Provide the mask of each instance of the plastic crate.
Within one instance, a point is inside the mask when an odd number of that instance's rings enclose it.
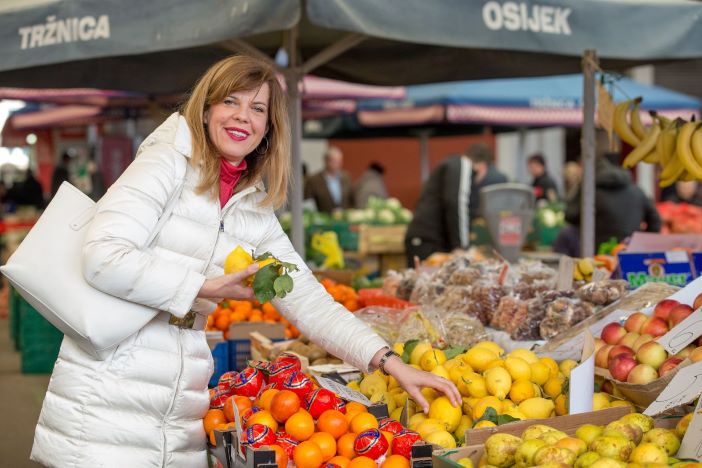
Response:
[[[317,232],[332,231],[336,233],[341,249],[348,251],[357,251],[359,244],[359,237],[358,226],[353,226],[345,221],[328,221],[330,222],[313,224],[308,227],[306,231],[308,244],[313,233]]]
[[[230,370],[230,364],[229,360],[230,358],[229,351],[230,345],[228,341],[223,341],[216,344],[212,351],[212,355],[214,363],[214,370],[208,385],[212,387],[216,386],[222,374]]]
[[[63,337],[62,333],[45,319],[27,302],[22,299],[19,305],[20,315],[19,339],[21,346],[21,372],[27,374],[51,373],[58,355]]]
[[[15,350],[19,351],[21,347],[20,334],[20,304],[23,299],[15,289],[10,287],[8,298],[9,318],[9,326],[10,336],[14,344]]]

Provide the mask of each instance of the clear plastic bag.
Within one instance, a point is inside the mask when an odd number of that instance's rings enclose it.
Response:
[[[540,325],[540,333],[542,338],[547,340],[565,331],[572,326],[590,317],[596,311],[590,302],[583,301],[578,298],[569,298],[563,297],[547,304],[545,318]]]
[[[425,316],[431,323],[435,324],[447,347],[461,347],[468,348],[480,341],[488,339],[488,335],[482,323],[477,319],[460,312],[447,312],[429,308],[424,308],[423,312]]]
[[[628,282],[624,280],[605,280],[587,284],[578,289],[577,294],[581,299],[598,305],[608,305],[622,298],[627,292]]]

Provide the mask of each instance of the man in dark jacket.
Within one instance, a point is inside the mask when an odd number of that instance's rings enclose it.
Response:
[[[506,176],[498,171],[492,164],[492,152],[486,144],[474,144],[467,150],[466,155],[449,157],[434,169],[423,188],[405,237],[405,246],[408,263],[412,267],[415,256],[424,259],[436,252],[448,252],[457,248],[467,248],[469,244],[469,225],[471,220],[479,216],[479,192],[482,187],[507,181]]]
[[[604,158],[597,158],[595,177],[596,182],[595,201],[595,237],[596,245],[609,241],[611,237],[615,237],[618,241],[622,241],[636,231],[644,230],[650,232],[659,232],[661,227],[661,219],[653,203],[638,186],[633,183],[630,173],[612,164]],[[580,189],[572,199],[568,200],[566,212],[566,220],[574,226],[580,226]]]
[[[555,202],[559,200],[558,190],[555,182],[546,169],[545,160],[542,154],[534,154],[527,159],[527,167],[533,178],[532,184],[535,196],[537,201],[541,200],[545,200],[549,202]]]
[[[343,164],[343,154],[339,148],[333,146],[328,148],[324,156],[324,162],[325,166],[323,170],[311,176],[305,181],[304,192],[304,199],[314,199],[319,212],[331,213],[337,209],[353,208],[353,196],[351,180],[348,174],[342,170]]]

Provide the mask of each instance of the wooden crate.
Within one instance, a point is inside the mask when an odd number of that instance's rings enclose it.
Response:
[[[382,226],[360,225],[359,230],[359,246],[358,250],[361,255],[374,254],[400,254],[405,252],[404,243],[407,226],[403,225]]]

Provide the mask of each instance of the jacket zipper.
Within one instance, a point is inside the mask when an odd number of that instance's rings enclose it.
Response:
[[[178,334],[177,338],[179,355],[179,370],[177,376],[175,389],[170,403],[162,421],[163,449],[162,467],[166,468],[167,462],[167,446],[166,425],[166,421],[169,417],[175,403],[176,398],[179,392],[179,388],[182,375],[184,362],[183,361],[182,334],[183,330],[178,327]]]
[[[205,264],[205,272],[207,267],[211,262],[213,257],[216,250],[216,246],[219,239],[219,235],[224,232],[224,216],[229,210],[234,203],[238,200],[242,198],[246,195],[256,190],[256,187],[250,187],[236,194],[225,204],[224,208],[220,207],[218,211],[219,223],[218,231],[207,261]]]

